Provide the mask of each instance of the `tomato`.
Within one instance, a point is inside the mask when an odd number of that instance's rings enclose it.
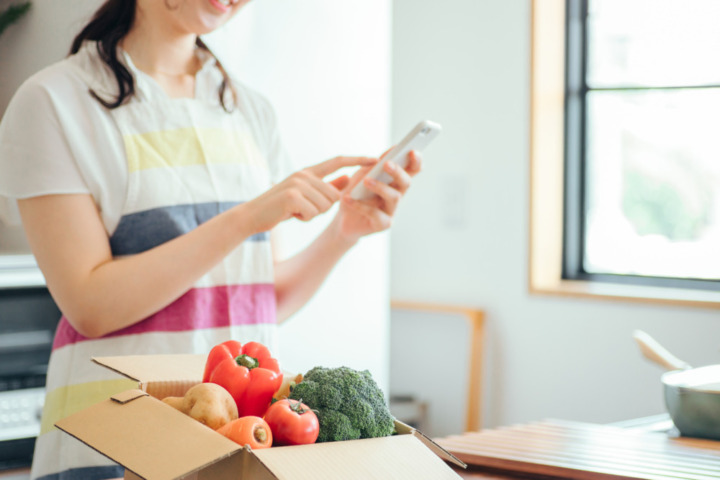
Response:
[[[230,422],[221,427],[216,431],[233,441],[241,445],[247,445],[252,449],[258,449],[271,447],[273,442],[273,437],[271,429],[266,421],[259,417],[253,416],[244,416]]]
[[[306,405],[296,400],[284,399],[271,404],[264,417],[273,432],[274,440],[274,445],[293,445],[310,444],[315,443],[319,433],[319,422],[315,413]]]

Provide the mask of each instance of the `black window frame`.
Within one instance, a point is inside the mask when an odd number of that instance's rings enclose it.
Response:
[[[587,81],[588,39],[588,10],[589,0],[566,0],[565,53],[564,144],[564,172],[562,278],[568,280],[576,280],[609,283],[720,291],[720,280],[635,275],[627,274],[602,274],[586,272],[583,264],[585,248],[585,217],[587,209],[586,172],[586,155],[585,146],[587,135],[587,94],[593,90],[650,90],[686,88],[698,88],[697,86],[633,87],[590,88]]]

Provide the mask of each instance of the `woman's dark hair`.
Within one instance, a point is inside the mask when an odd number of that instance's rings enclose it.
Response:
[[[107,0],[96,12],[91,20],[74,39],[70,51],[71,55],[78,52],[85,40],[97,41],[97,49],[101,59],[112,71],[117,81],[118,89],[117,97],[109,101],[102,98],[94,91],[90,89],[90,94],[105,107],[109,109],[114,109],[125,103],[135,92],[135,86],[133,76],[118,58],[117,51],[118,42],[129,32],[134,20],[136,8],[136,0]],[[220,103],[226,112],[232,112],[232,105],[226,105],[225,93],[228,88],[232,94],[233,102],[237,101],[236,93],[228,74],[217,58],[215,57],[219,69],[223,77],[218,93]],[[196,41],[197,46],[214,56],[205,43],[198,37]]]

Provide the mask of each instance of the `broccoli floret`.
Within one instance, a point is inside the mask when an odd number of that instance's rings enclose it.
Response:
[[[318,442],[380,437],[394,434],[394,420],[386,404],[382,390],[376,384],[369,371],[357,371],[347,367],[331,368],[315,367],[306,374],[301,382],[292,388],[289,398],[301,401],[316,411],[320,426]]]
[[[349,418],[345,415],[336,410],[325,409],[319,410],[317,414],[320,425],[320,430],[317,442],[324,442],[348,440],[361,438],[361,431],[352,425]]]

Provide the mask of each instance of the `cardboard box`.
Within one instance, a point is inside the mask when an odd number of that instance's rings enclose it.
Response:
[[[168,480],[173,479],[223,480],[378,479],[461,479],[444,461],[465,467],[463,463],[421,433],[402,423],[396,421],[397,435],[387,437],[253,450],[235,443],[159,400],[169,395],[179,396],[201,380],[206,356],[202,355],[154,355],[93,358],[95,362],[137,381],[138,389],[123,392],[57,422],[57,427],[88,445],[126,468],[126,479]]]

